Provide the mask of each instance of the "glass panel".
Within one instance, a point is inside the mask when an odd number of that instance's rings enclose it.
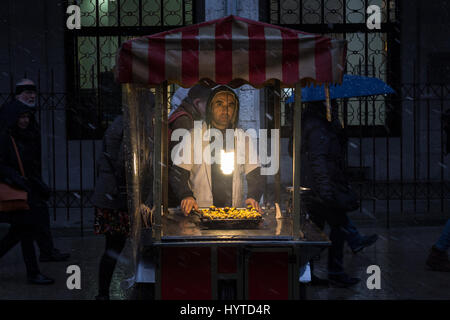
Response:
[[[117,26],[118,24],[117,18],[118,8],[116,0],[99,0],[99,26],[103,27],[112,26]]]
[[[92,27],[96,26],[96,0],[81,0],[79,4],[81,11],[81,27]]]
[[[321,22],[322,17],[321,10],[321,1],[319,0],[304,0],[302,4],[303,13],[302,16],[302,23],[307,24],[320,24]]]
[[[163,13],[164,17],[164,25],[171,26],[183,25],[182,1],[183,0],[164,0],[164,9]]]
[[[95,88],[97,84],[97,76],[96,59],[97,55],[96,48],[97,48],[96,41],[96,37],[78,37],[78,60],[80,76],[80,89],[88,89]]]
[[[107,37],[99,37],[100,60],[101,64],[100,63],[100,68],[101,72],[107,71],[111,71],[115,64],[115,60],[118,47],[118,37],[112,36]]]
[[[366,8],[364,2],[366,1],[362,0],[347,0],[347,9],[346,22],[349,23],[365,23],[366,21],[365,17],[366,15]]]
[[[102,27],[119,26],[118,15],[118,9],[120,3],[120,26],[139,26],[140,9],[142,17],[142,26],[161,26],[161,2],[163,6],[164,25],[169,26],[183,26],[183,3],[184,7],[185,25],[193,24],[193,4],[192,0],[141,0],[142,6],[143,7],[139,8],[140,0],[81,0],[79,1],[72,1],[69,3],[80,4],[81,14],[81,23],[82,27],[93,27],[98,26]],[[97,9],[96,11],[97,1],[99,6],[99,20],[97,23]]]
[[[348,42],[347,53],[347,73],[352,74],[366,74],[363,70],[365,63],[365,33],[349,33],[345,35]]]
[[[299,24],[344,23],[344,8],[346,13],[345,23],[366,23],[367,14],[366,0],[288,0],[276,1],[272,0],[270,4],[270,22],[276,24]],[[388,23],[387,10],[389,4],[390,21],[395,21],[395,0],[367,0],[367,6],[372,5],[378,5],[381,10],[381,23]],[[278,17],[278,5],[280,8],[280,20]],[[324,16],[322,22],[322,1],[323,3],[323,12]]]
[[[121,26],[139,26],[139,1],[137,0],[120,0],[120,22]]]
[[[290,0],[292,1],[282,1],[280,4],[280,9],[281,15],[280,20],[281,20],[280,24],[298,24],[300,20],[300,6],[298,1],[294,1]]]
[[[161,25],[161,18],[160,20],[161,12],[161,0],[143,0],[142,3],[142,24],[145,26],[157,26]]]
[[[368,56],[369,62],[372,67],[372,72],[368,75],[374,76],[383,80],[386,81],[387,71],[387,37],[386,33],[368,33]]]
[[[366,107],[356,98],[351,98],[348,100],[347,109],[347,124],[348,126],[355,125],[365,125],[365,115],[363,118],[361,111],[361,110]]]
[[[344,19],[344,1],[328,0],[324,2],[324,16],[325,14],[324,21],[326,23],[343,23]]]
[[[80,87],[83,89],[88,89],[97,88],[97,44],[96,37],[78,37],[78,57],[80,69]],[[118,37],[112,36],[108,37],[99,37],[99,44],[100,68],[101,73],[111,71],[115,64],[115,56],[118,49]]]

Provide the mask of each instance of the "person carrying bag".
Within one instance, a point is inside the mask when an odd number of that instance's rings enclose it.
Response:
[[[1,108],[0,117],[0,223],[6,223],[11,224],[8,232],[0,241],[0,271],[3,265],[1,258],[12,249],[20,242],[22,249],[22,253],[26,268],[28,283],[43,285],[53,284],[54,280],[40,273],[35,250],[33,242],[34,242],[37,234],[37,220],[31,206],[33,182],[25,177],[25,168],[27,168],[27,175],[29,175],[30,163],[31,156],[28,158],[24,157],[25,151],[21,135],[28,134],[27,130],[32,122],[32,113],[30,108],[16,100],[15,102]],[[29,144],[30,148],[34,148],[34,144]],[[23,161],[28,160],[26,166]],[[22,144],[19,146],[18,138]],[[29,151],[30,155],[35,154]]]
[[[18,189],[17,188],[6,183],[0,182],[0,212],[9,212],[14,211],[29,210],[30,208],[28,204],[28,194],[26,191]],[[25,175],[22,162],[18,151],[17,146],[13,137],[11,136],[11,140],[17,157],[17,161],[19,166],[22,177],[25,178]]]

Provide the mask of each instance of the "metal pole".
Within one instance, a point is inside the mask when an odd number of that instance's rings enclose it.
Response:
[[[161,143],[162,133],[161,135],[162,123],[163,93],[163,86],[167,86],[165,81],[163,84],[156,87],[155,104],[155,112],[154,135],[154,160],[153,167],[154,173],[153,188],[153,192],[155,211],[155,215],[154,236],[156,241],[161,241],[161,208],[162,200],[161,193],[162,187],[161,180],[162,176],[161,163],[162,152]]]
[[[126,172],[127,194],[129,199],[128,204],[129,212],[132,219],[132,231],[131,236],[134,241],[133,252],[134,261],[137,262],[140,256],[138,256],[140,249],[139,243],[141,231],[141,220],[139,212],[140,199],[139,190],[139,168],[137,138],[138,125],[137,120],[137,111],[138,105],[136,89],[132,84],[122,84],[122,90],[123,118],[124,128],[123,128],[126,156]]]
[[[163,168],[162,177],[162,202],[165,215],[168,211],[168,124],[167,120],[168,116],[168,96],[167,85],[163,86],[163,91],[162,118],[161,125],[162,129],[161,136],[162,140],[161,144],[162,154],[162,164]]]
[[[281,92],[280,81],[277,80],[274,88],[275,92],[274,99],[274,126],[275,130],[281,130]],[[280,171],[279,169],[275,176],[275,201],[276,203],[280,203],[281,199],[281,188]],[[279,141],[278,146],[278,150],[274,151],[279,153],[280,155],[280,145],[281,141]],[[281,140],[281,136],[280,134],[280,138]]]
[[[302,116],[301,103],[301,86],[298,82],[295,87],[295,95],[294,116],[293,127],[294,133],[294,137],[293,164],[293,188],[294,186],[293,195],[293,233],[294,239],[298,239],[300,234],[300,220],[301,200],[300,196],[301,176],[301,154],[300,156],[301,148],[301,120]]]

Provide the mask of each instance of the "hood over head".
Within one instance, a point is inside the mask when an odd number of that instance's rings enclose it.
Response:
[[[0,109],[0,131],[5,132],[12,133],[17,127],[17,122],[20,116],[25,113],[30,113],[30,124],[27,130],[32,130],[36,128],[37,124],[34,115],[35,111],[33,107],[28,106],[16,99],[10,102],[3,105]]]
[[[223,85],[219,85],[213,89],[210,95],[207,103],[205,120],[208,126],[210,126],[212,121],[212,108],[211,103],[213,99],[218,93],[225,92],[231,93],[234,97],[236,101],[236,107],[233,121],[232,122],[230,129],[234,129],[237,127],[239,120],[239,107],[240,109],[239,99],[235,91],[231,88],[227,86]]]

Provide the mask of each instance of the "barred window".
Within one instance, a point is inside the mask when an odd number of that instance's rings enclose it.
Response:
[[[78,4],[81,9],[81,30],[66,30],[67,66],[67,86],[71,96],[66,120],[67,126],[67,134],[69,139],[99,139],[111,121],[121,112],[121,97],[120,86],[114,82],[113,73],[116,53],[121,43],[135,37],[152,34],[188,25],[194,23],[194,0],[70,0],[67,4]]]
[[[277,1],[271,0],[265,9],[268,13],[268,19],[270,23],[308,32],[321,34],[337,39],[344,39],[348,41],[346,73],[380,78],[382,80],[393,86],[395,90],[400,81],[400,63],[396,63],[400,56],[400,31],[397,17],[398,13],[397,1],[393,0],[283,0]],[[399,108],[394,97],[374,96],[346,99],[340,101],[340,113],[350,135],[363,136],[383,136],[387,134],[399,134],[401,124]],[[378,5],[381,10],[381,29],[368,30],[366,23],[368,16],[366,10],[369,5]],[[285,111],[286,107],[282,101],[282,111],[284,115],[281,123],[289,126],[290,122],[286,117],[291,113]],[[283,96],[289,97],[288,90]]]

